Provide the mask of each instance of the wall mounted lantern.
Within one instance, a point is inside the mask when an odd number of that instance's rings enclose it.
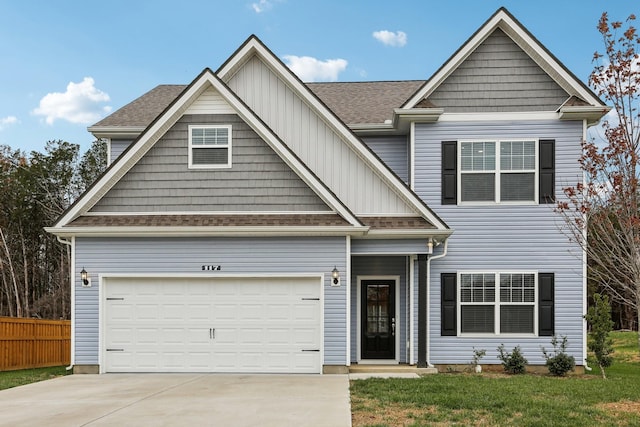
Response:
[[[336,266],[334,266],[334,268],[331,273],[332,277],[332,286],[340,286],[340,277],[339,272]]]
[[[88,272],[86,271],[84,267],[83,268],[80,273],[82,284],[83,287],[91,287],[91,280],[89,276],[88,277]]]

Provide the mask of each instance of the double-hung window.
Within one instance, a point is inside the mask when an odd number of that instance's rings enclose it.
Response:
[[[232,141],[232,129],[231,125],[189,125],[189,168],[227,168],[231,167]]]
[[[460,202],[481,203],[520,203],[527,202],[536,203],[538,195],[537,182],[537,140],[497,140],[475,141],[460,141],[459,148],[459,187]]]
[[[536,273],[526,272],[495,272],[469,273],[459,273],[459,322],[461,334],[475,333],[488,334],[534,334],[536,330]]]

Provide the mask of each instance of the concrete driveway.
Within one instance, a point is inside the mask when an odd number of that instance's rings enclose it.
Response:
[[[0,391],[0,425],[7,426],[235,426],[316,426],[347,427],[351,425],[349,383],[348,375],[236,375],[214,374],[107,374],[103,375],[72,375]]]

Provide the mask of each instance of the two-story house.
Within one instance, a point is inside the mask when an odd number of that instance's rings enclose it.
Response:
[[[488,350],[483,363],[498,363],[496,347],[521,347],[530,364],[544,364],[541,350],[555,334],[568,336],[568,352],[584,366],[586,291],[584,256],[558,229],[561,220],[554,212],[554,200],[562,196],[562,187],[581,177],[577,161],[587,128],[601,118],[608,108],[505,9],[500,9],[427,81],[303,83],[258,39],[252,35],[216,72],[206,69],[188,85],[160,85],[89,128],[92,134],[109,142],[109,169],[48,230],[72,247],[72,362],[76,372],[195,372],[300,373],[345,372],[354,364],[407,364],[421,367],[467,364],[476,348]]]

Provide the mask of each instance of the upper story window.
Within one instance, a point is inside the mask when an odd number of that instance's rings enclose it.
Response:
[[[459,195],[461,203],[469,202],[476,203],[527,202],[536,203],[538,194],[537,183],[537,140],[496,140],[494,141],[459,141]]]
[[[461,273],[459,278],[460,288],[459,292],[460,298],[460,333],[514,334],[534,334],[536,321],[536,274],[525,272],[505,272],[495,273]]]
[[[227,168],[231,167],[232,141],[232,129],[231,125],[189,125],[189,168]]]

